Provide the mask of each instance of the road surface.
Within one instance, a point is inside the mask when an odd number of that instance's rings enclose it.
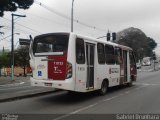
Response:
[[[59,91],[55,93],[47,95],[36,97],[19,100],[8,102],[0,103],[0,113],[21,114],[56,114],[57,119],[66,119],[77,114],[116,114],[125,113],[123,114],[132,113],[142,113],[147,114],[149,113],[160,114],[160,71],[157,71],[153,72],[139,72],[138,75],[138,80],[136,81],[132,87],[115,87],[110,89],[108,93],[104,96],[99,96],[97,92],[85,94],[77,94],[71,95],[69,94],[65,91]]]

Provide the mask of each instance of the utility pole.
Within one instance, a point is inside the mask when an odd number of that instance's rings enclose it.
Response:
[[[0,64],[0,77],[1,75],[1,62]],[[0,34],[5,34],[2,32],[0,32]],[[1,29],[3,26],[0,26]]]
[[[73,13],[74,9],[73,8],[74,4],[74,0],[72,0],[72,4],[71,13],[71,32],[73,32]]]
[[[1,63],[0,65],[0,77],[1,75]],[[0,32],[0,34],[4,34],[4,32]],[[4,27],[5,26],[0,26],[0,28]],[[4,52],[3,53],[4,55]]]
[[[12,33],[11,46],[11,80],[14,80],[14,16],[21,17],[26,17],[26,15],[22,15],[14,14],[12,12]]]

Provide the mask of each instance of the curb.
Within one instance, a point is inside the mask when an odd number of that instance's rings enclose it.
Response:
[[[157,69],[153,70],[155,69],[142,70],[137,70],[140,72],[150,72],[159,71],[160,69],[159,68]]]
[[[14,101],[12,100],[17,100],[21,99],[34,97],[44,95],[50,94],[61,90],[56,89],[56,90],[45,91],[43,92],[31,93],[23,95],[13,96],[15,97],[10,97],[2,99],[0,99],[0,103],[5,102]]]
[[[8,84],[0,84],[0,87],[11,86],[21,85],[26,83],[28,82],[16,82],[18,83],[10,84],[12,83]]]

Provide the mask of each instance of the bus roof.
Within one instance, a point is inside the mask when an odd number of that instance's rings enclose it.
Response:
[[[48,33],[39,35],[34,38],[43,37],[49,35],[57,35],[55,34],[64,35],[70,35],[68,34],[74,35],[81,38],[96,42],[98,42],[110,45],[117,47],[119,47],[125,50],[131,50],[133,49],[127,46],[122,45],[115,43],[114,43],[110,41],[106,41],[101,39],[97,39],[92,37],[87,36],[78,34],[77,33],[69,32],[56,32],[52,33]]]
[[[77,35],[75,36],[81,37],[85,39],[95,41],[95,42],[99,42],[110,45],[114,46],[119,47],[125,50],[131,50],[133,49],[127,46],[122,45],[115,43],[113,43],[113,42],[100,39],[98,39],[91,37],[86,36],[74,33],[70,33],[75,35]]]

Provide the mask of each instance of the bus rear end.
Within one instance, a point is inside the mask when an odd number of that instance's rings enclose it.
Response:
[[[69,61],[67,61],[68,48],[69,40],[69,34],[65,33],[51,33],[53,34],[48,34],[42,35],[35,37],[35,38],[30,47],[30,55],[31,59],[30,60],[30,64],[32,68],[33,73],[33,77],[31,79],[31,85],[34,86],[52,87],[62,89],[74,90],[73,84],[72,75],[73,70],[72,65]]]

